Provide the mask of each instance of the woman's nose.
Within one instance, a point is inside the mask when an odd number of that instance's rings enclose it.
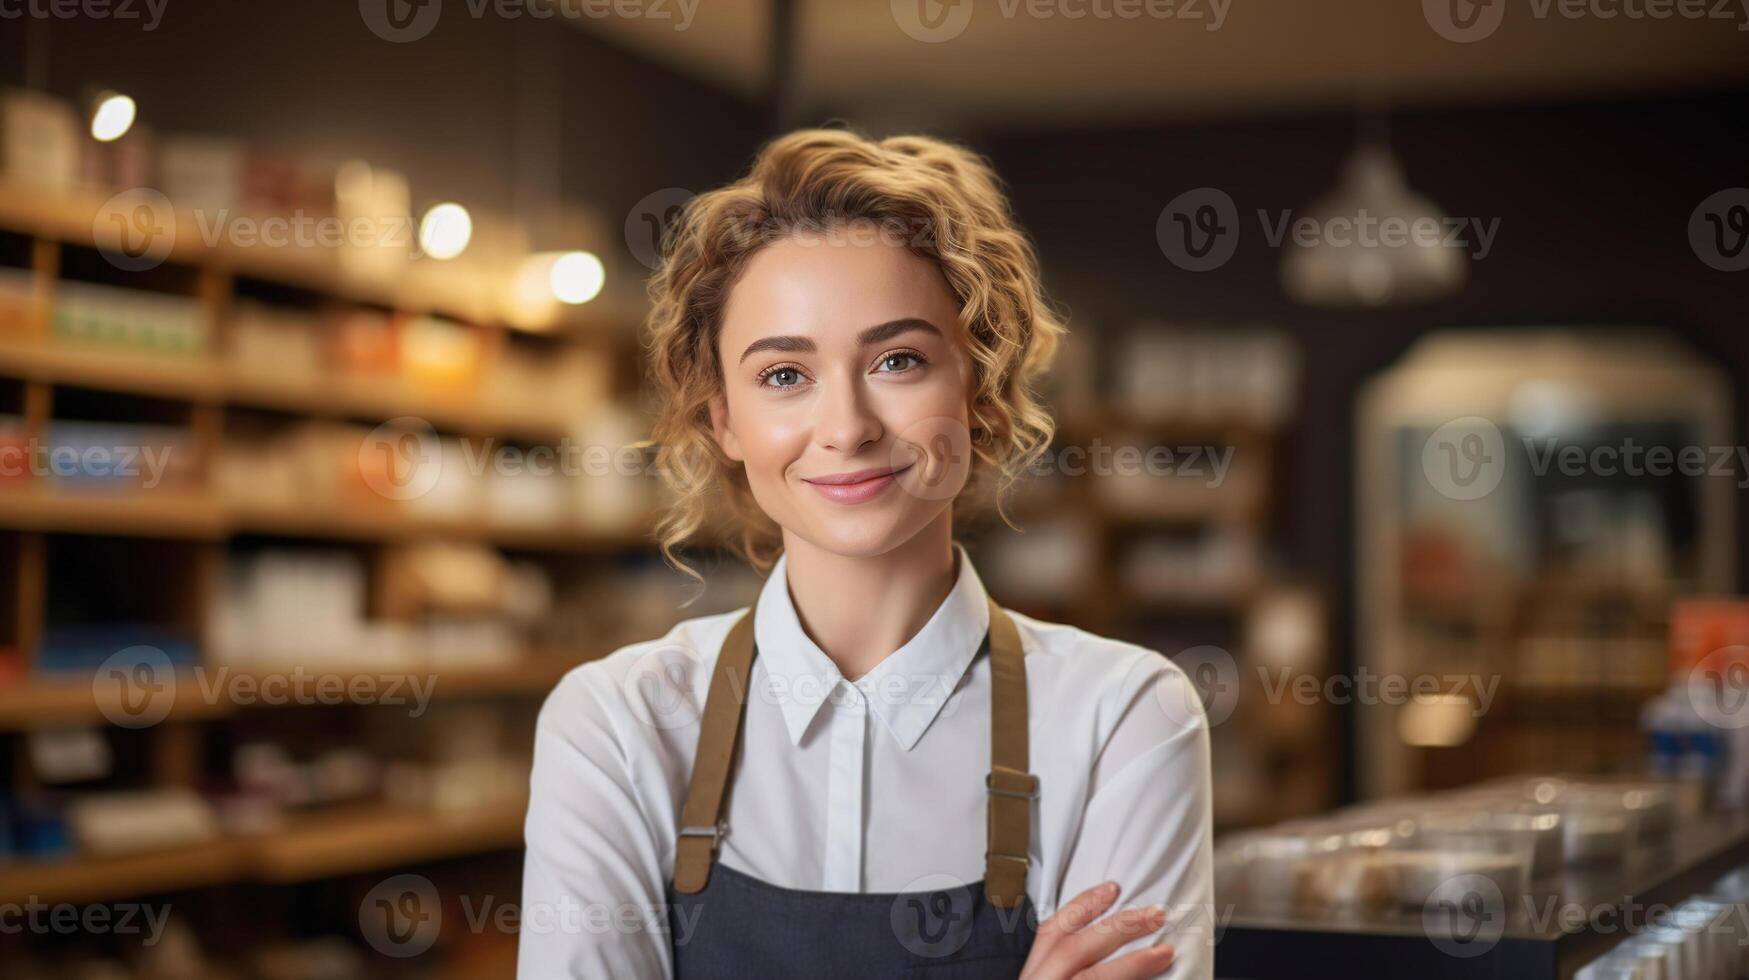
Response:
[[[818,413],[815,424],[815,440],[820,446],[850,454],[879,441],[883,432],[881,422],[873,411],[866,393],[861,386],[852,381],[844,381],[827,386],[818,405]]]

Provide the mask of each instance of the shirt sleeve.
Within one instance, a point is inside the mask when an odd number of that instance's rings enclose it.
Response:
[[[621,745],[601,701],[577,673],[566,678],[547,699],[537,721],[528,811],[525,826],[526,850],[517,976],[523,980],[606,977],[663,978],[672,975],[665,915],[665,879],[654,835],[643,814]]]
[[[1067,866],[1058,905],[1106,879],[1116,880],[1121,886],[1118,908],[1162,904],[1167,914],[1162,931],[1127,942],[1113,957],[1162,940],[1175,946],[1174,960],[1164,976],[1176,980],[1213,980],[1216,913],[1213,894],[1212,799],[1209,731],[1206,714],[1196,689],[1182,670],[1164,657],[1148,651],[1146,660],[1130,670],[1119,692],[1118,719],[1095,763],[1080,832]]]

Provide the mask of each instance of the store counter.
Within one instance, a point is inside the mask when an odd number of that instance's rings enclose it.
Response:
[[[1404,839],[1382,842],[1362,828],[1378,825],[1379,812],[1349,813],[1297,828],[1306,847],[1284,856],[1279,845],[1293,824],[1223,843],[1216,898],[1225,926],[1217,930],[1216,976],[1225,980],[1273,980],[1323,975],[1350,978],[1500,978],[1504,980],[1580,980],[1653,977],[1705,980],[1742,976],[1749,963],[1749,910],[1740,876],[1720,881],[1749,863],[1749,815],[1715,813],[1673,818],[1662,824],[1647,811],[1619,855],[1569,860],[1584,820],[1551,805],[1569,826],[1541,837],[1554,853],[1533,853],[1532,834],[1494,836],[1524,840],[1522,885],[1500,872],[1495,857],[1517,862],[1521,857],[1464,849],[1459,862],[1426,868],[1432,850],[1407,824],[1418,821],[1408,809],[1384,812],[1403,826]],[[1619,961],[1642,959],[1617,948],[1637,935],[1635,950],[1659,936],[1661,968],[1618,967]],[[1691,914],[1697,917],[1686,944],[1673,922]],[[1718,899],[1705,912],[1682,904],[1703,894]],[[1452,858],[1449,835],[1441,839],[1441,858]],[[1347,831],[1347,846],[1334,844]]]

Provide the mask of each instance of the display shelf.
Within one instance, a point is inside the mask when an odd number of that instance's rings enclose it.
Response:
[[[282,828],[257,837],[231,837],[183,847],[133,855],[91,856],[0,864],[0,903],[70,903],[114,900],[241,881],[288,883],[394,867],[398,865],[519,847],[527,801],[520,798],[497,804],[450,812],[371,804],[297,816]]]
[[[1566,980],[1628,935],[1622,924],[1642,922],[1647,911],[1670,907],[1694,894],[1705,892],[1719,877],[1749,861],[1749,814],[1713,814],[1680,822],[1666,840],[1638,852],[1622,865],[1575,869],[1534,884],[1530,895],[1508,903],[1504,911],[1485,910],[1475,921],[1498,941],[1469,943],[1459,956],[1435,946],[1419,909],[1362,914],[1268,914],[1239,906],[1217,938],[1217,975],[1262,980],[1303,977],[1309,963],[1339,964],[1343,977],[1431,980],[1488,977],[1516,980]],[[1468,921],[1443,926],[1470,934],[1477,924]],[[1583,917],[1549,913],[1568,908],[1586,910]]]
[[[439,314],[482,325],[545,332],[556,330],[591,333],[622,328],[637,321],[643,310],[634,302],[616,302],[605,296],[583,306],[561,310],[558,321],[544,328],[518,327],[502,317],[498,307],[504,277],[500,271],[465,260],[447,262],[407,261],[393,280],[349,275],[342,256],[344,249],[320,244],[244,245],[221,234],[215,237],[208,220],[187,209],[174,209],[174,235],[169,238],[165,261],[414,314]],[[0,180],[0,228],[44,240],[95,249],[97,223],[109,216],[111,196],[88,191],[50,192]],[[237,218],[253,220],[275,216],[238,213]]]
[[[512,802],[452,812],[369,805],[295,818],[282,830],[262,836],[251,848],[250,868],[253,878],[274,883],[298,882],[371,869],[435,860],[465,854],[520,847],[527,800],[519,799]]]
[[[248,679],[258,691],[262,680],[301,674],[337,678],[329,685],[349,689],[356,680],[369,678],[373,690],[382,690],[389,682],[414,676],[436,678],[430,692],[436,698],[500,695],[540,695],[551,689],[565,673],[587,658],[532,654],[501,665],[472,667],[438,665],[387,670],[330,669],[319,662],[278,668],[225,668],[222,664],[210,670],[228,669],[227,683]],[[0,686],[0,731],[21,731],[86,724],[102,724],[116,712],[106,711],[100,699],[119,696],[82,678],[47,678]],[[166,721],[187,721],[226,717],[238,712],[239,706],[207,700],[200,678],[191,672],[178,675]],[[274,707],[267,700],[247,710]]]
[[[418,391],[390,380],[327,377],[289,378],[229,367],[207,357],[113,351],[98,344],[87,345],[0,339],[0,377],[86,388],[204,404],[225,404],[327,418],[355,418],[379,421],[402,417],[420,418],[440,429],[474,435],[500,436],[539,442],[556,442],[574,429],[576,422],[554,413],[495,409],[477,395]]]
[[[75,534],[100,534],[171,539],[218,540],[240,533],[369,541],[388,541],[422,537],[446,537],[481,541],[519,549],[608,554],[649,546],[649,539],[634,527],[618,531],[596,530],[575,523],[549,524],[415,515],[389,505],[343,509],[335,507],[302,508],[220,503],[209,494],[160,491],[133,493],[86,492],[54,495],[29,489],[0,490],[0,528]]]
[[[208,494],[165,490],[138,493],[97,491],[50,493],[47,488],[10,488],[0,491],[0,526],[17,530],[218,541],[228,533],[224,511]]]
[[[236,841],[218,840],[195,845],[131,855],[74,857],[49,860],[22,860],[0,864],[0,902],[78,903],[129,898],[144,894],[208,886],[236,879],[244,865],[245,851]]]
[[[87,678],[75,679],[54,678],[0,685],[0,731],[13,731],[87,724],[101,724],[118,713],[120,688],[100,687]],[[215,718],[230,713],[226,706],[208,702],[199,696],[199,683],[192,673],[178,674],[172,690],[185,693],[171,703],[164,721],[185,721]]]

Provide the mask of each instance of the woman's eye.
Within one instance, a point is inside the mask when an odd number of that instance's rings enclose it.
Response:
[[[767,373],[763,380],[766,385],[777,387],[784,387],[793,386],[801,382],[801,374],[794,368],[780,368]]]
[[[884,371],[893,372],[906,370],[920,363],[920,358],[915,354],[899,352],[886,355],[881,362],[880,369]]]

